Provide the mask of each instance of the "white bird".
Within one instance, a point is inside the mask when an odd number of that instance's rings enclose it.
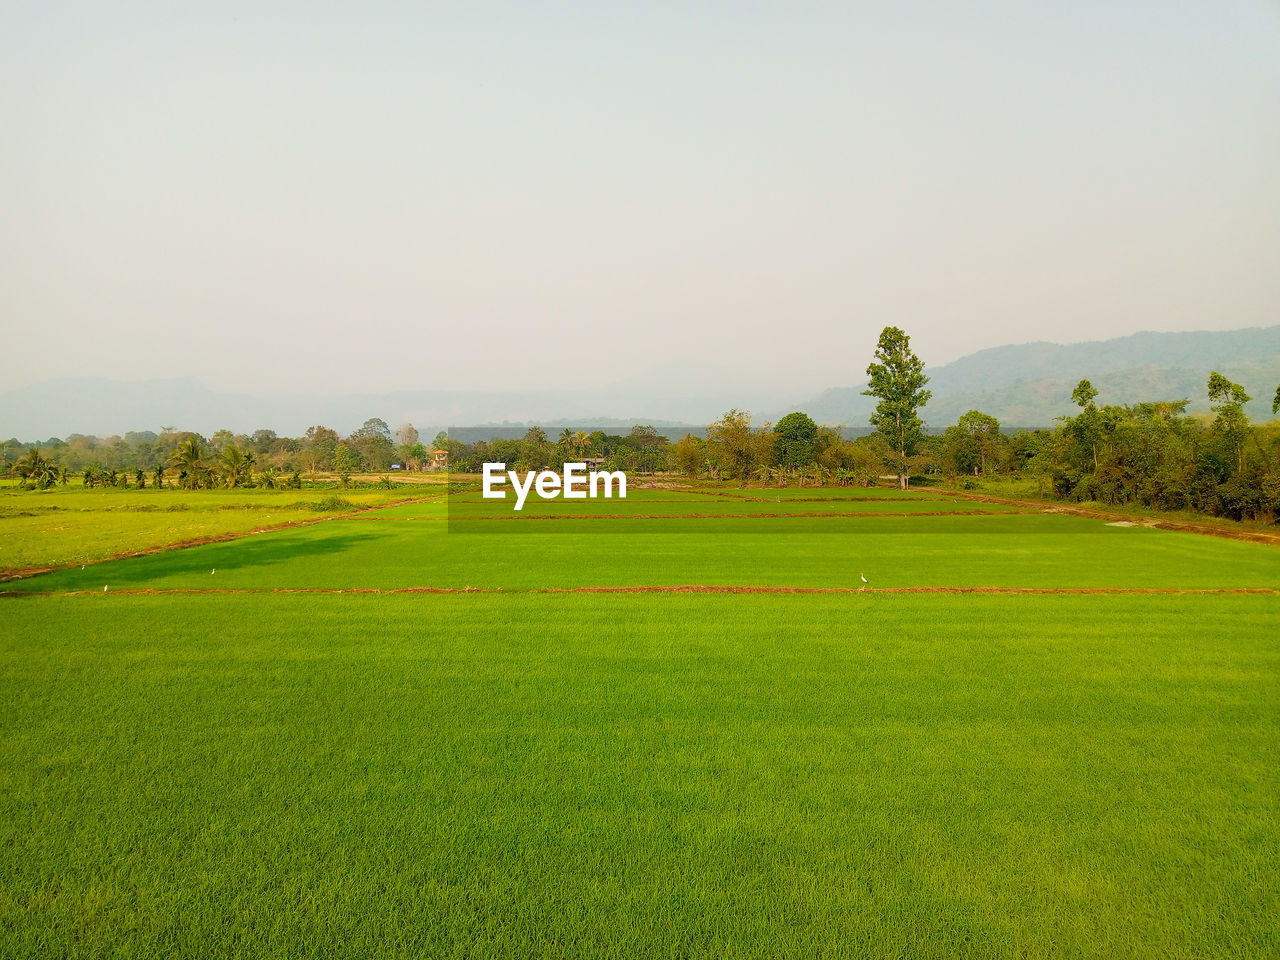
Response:
[[[211,575],[215,574],[216,572],[216,568],[215,568],[211,570]]]
[[[108,592],[108,586],[104,585],[104,593]]]
[[[865,576],[865,575],[860,573],[860,577],[863,583],[867,583],[869,582]]]

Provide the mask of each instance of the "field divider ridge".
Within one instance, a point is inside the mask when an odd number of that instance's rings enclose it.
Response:
[[[1264,587],[1231,587],[1209,588],[1177,587],[1024,587],[1002,586],[923,586],[871,587],[683,584],[679,585],[596,585],[510,589],[499,587],[455,587],[417,586],[390,588],[365,587],[345,588],[296,587],[254,588],[125,588],[99,593],[95,590],[0,590],[0,598],[94,596],[145,596],[314,594],[325,595],[484,594],[491,595],[574,594],[775,594],[783,595],[864,594],[1099,595],[1280,595],[1280,589]]]

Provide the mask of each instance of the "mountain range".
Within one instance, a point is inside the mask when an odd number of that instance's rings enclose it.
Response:
[[[1088,378],[1099,392],[1097,403],[1121,405],[1153,400],[1190,400],[1189,411],[1208,411],[1206,381],[1213,370],[1244,386],[1253,399],[1246,411],[1255,419],[1270,419],[1270,404],[1280,377],[1280,325],[1229,331],[1164,333],[1146,332],[1109,340],[1066,344],[1037,342],[984,349],[945,365],[927,369],[933,398],[922,411],[922,418],[934,428],[953,424],[962,413],[974,408],[997,417],[1004,426],[1038,427],[1051,425],[1055,418],[1072,412],[1071,391],[1081,378]],[[801,407],[820,423],[865,424],[877,401],[861,394],[863,386],[828,389]]]
[[[827,389],[807,397],[754,392],[730,395],[647,390],[633,381],[616,391],[505,391],[405,390],[382,393],[331,395],[258,396],[213,391],[194,378],[130,381],[101,378],[70,378],[47,381],[0,394],[0,437],[13,436],[29,441],[76,433],[106,435],[171,426],[209,434],[224,427],[242,433],[268,426],[283,435],[298,435],[317,423],[348,433],[370,417],[381,417],[393,427],[404,421],[415,423],[425,437],[450,426],[493,426],[506,434],[530,423],[580,424],[624,430],[634,423],[650,423],[670,433],[685,425],[702,427],[732,407],[754,411],[757,421],[773,420],[793,410],[803,410],[820,423],[864,427],[876,401],[861,394],[864,384]],[[1102,404],[1189,399],[1191,412],[1209,409],[1204,385],[1212,369],[1243,385],[1253,399],[1246,409],[1255,420],[1270,419],[1270,403],[1280,379],[1280,327],[1276,326],[1227,331],[1163,333],[1146,332],[1109,340],[1068,344],[1038,342],[987,348],[947,364],[927,368],[933,397],[921,415],[936,430],[973,408],[996,416],[1006,428],[1048,426],[1073,409],[1069,393],[1081,377],[1092,380]]]

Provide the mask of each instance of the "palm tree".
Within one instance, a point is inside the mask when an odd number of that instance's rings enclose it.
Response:
[[[590,435],[584,431],[580,430],[572,435],[571,443],[577,455],[581,457],[583,451],[587,449],[590,445],[591,441]]]
[[[193,435],[182,441],[169,457],[170,464],[180,470],[179,485],[190,489],[196,489],[201,486],[206,471],[203,446],[198,438]]]
[[[247,460],[246,456],[235,444],[229,444],[220,455],[217,470],[222,476],[227,487],[234,488],[241,485],[244,481],[250,469],[251,461]]]
[[[153,485],[157,488],[163,488],[163,484],[165,468],[164,465],[157,464],[153,469]]]
[[[13,471],[26,482],[33,484],[40,489],[46,489],[54,485],[57,479],[56,468],[53,462],[42,454],[37,446],[30,449],[13,467]]]

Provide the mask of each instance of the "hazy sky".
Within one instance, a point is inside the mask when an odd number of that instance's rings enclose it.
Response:
[[[212,387],[263,392],[606,385],[614,381],[746,383],[787,392],[860,382],[880,327],[899,324],[930,363],[1009,341],[1098,339],[1139,330],[1215,329],[1280,323],[1280,6],[1275,0],[817,3],[242,3],[56,3],[0,3],[0,315],[6,388],[61,375],[198,376]]]

